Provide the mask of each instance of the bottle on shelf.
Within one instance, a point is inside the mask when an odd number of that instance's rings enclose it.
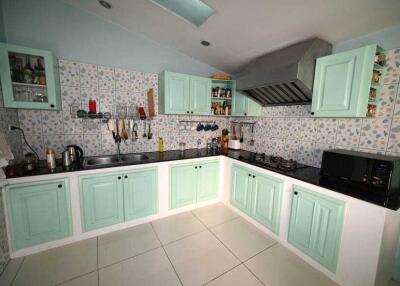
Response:
[[[90,98],[89,101],[89,113],[92,114],[96,114],[96,101],[94,99]]]
[[[160,152],[164,152],[164,141],[162,137],[159,137],[158,144],[159,153]]]
[[[27,55],[26,59],[26,63],[23,70],[24,78],[23,76],[24,82],[25,83],[32,83],[33,79],[33,71],[31,67],[30,60],[30,59]]]

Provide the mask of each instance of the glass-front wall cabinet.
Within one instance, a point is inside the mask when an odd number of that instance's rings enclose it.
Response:
[[[0,43],[0,77],[5,107],[14,108],[41,109],[56,110],[60,109],[61,102],[60,95],[60,89],[58,71],[58,61],[52,52],[42,50],[23,47],[4,43]]]

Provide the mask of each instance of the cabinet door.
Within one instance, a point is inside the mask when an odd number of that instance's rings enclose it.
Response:
[[[217,161],[215,162],[201,163],[198,167],[198,174],[197,181],[198,179],[197,198],[197,202],[199,202],[217,198],[218,194],[219,184],[219,162]]]
[[[211,112],[211,79],[202,77],[190,76],[190,110],[191,114],[198,115],[209,115]]]
[[[246,116],[247,114],[247,103],[246,99],[247,99],[245,95],[239,91],[236,91],[233,98],[232,99],[232,115],[235,116]]]
[[[239,209],[247,214],[250,214],[251,194],[251,181],[252,183],[250,171],[244,168],[234,165],[232,167],[232,171],[231,178],[232,176],[231,187],[231,196],[230,200],[232,205]]]
[[[261,116],[262,112],[262,106],[254,100],[248,97],[247,99],[246,97],[247,102],[246,107],[247,105],[247,111],[246,109],[247,116]]]
[[[189,89],[189,75],[167,72],[165,72],[165,93],[164,91],[165,99],[164,97],[165,105],[165,114],[186,114],[190,112],[189,99],[190,90]]]
[[[335,54],[317,59],[315,74],[313,91],[312,108],[313,116],[320,117],[355,117],[359,116],[366,117],[369,87],[372,73],[373,56],[369,56],[372,46],[362,48],[356,49],[341,53]],[[368,58],[372,62],[368,64]],[[371,54],[375,55],[374,50]]]
[[[253,181],[252,194],[252,201],[251,216],[256,220],[277,234],[279,233],[280,217],[282,196],[283,182],[274,178],[264,175],[259,174],[255,174],[255,177]]]
[[[157,179],[156,177],[157,173],[156,169],[146,169],[142,170],[138,170],[124,174],[124,206],[125,220],[129,220],[150,215],[156,213],[158,208],[157,193]]]
[[[294,187],[292,206],[292,211],[290,221],[288,241],[296,247],[313,258],[332,272],[336,272],[337,256],[339,251],[343,221],[344,203],[340,201],[309,191],[295,185]]]
[[[67,178],[62,180],[46,181],[43,182],[11,185],[6,188],[7,207],[10,221],[12,244],[14,250],[63,238],[72,235],[70,200],[69,187]]]
[[[59,78],[58,61],[52,52],[48,51],[30,48],[9,44],[0,43],[0,75],[4,101],[4,106],[12,108],[40,109],[57,110],[61,109],[61,95]],[[40,71],[43,75],[42,82],[34,83],[32,77],[29,83],[26,79],[16,73],[12,76],[10,71],[11,65],[15,66],[20,65],[25,66],[28,58],[32,69],[36,66],[42,66],[44,70]]]
[[[197,176],[197,165],[184,165],[172,166],[170,169],[170,208],[172,209],[181,207],[192,204],[196,202]]]
[[[92,230],[119,223],[124,220],[123,199],[123,187],[122,174],[117,174],[106,174],[86,176],[80,177],[81,210],[84,231]]]

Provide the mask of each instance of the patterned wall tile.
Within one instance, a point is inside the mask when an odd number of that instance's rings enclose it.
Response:
[[[392,120],[392,124],[391,126],[389,140],[388,144],[387,151],[391,153],[400,153],[400,118],[395,118]]]
[[[110,89],[115,89],[115,79],[114,68],[102,66],[98,66],[98,83],[99,89],[107,89],[112,90]]]
[[[56,134],[62,134],[64,133],[63,126],[63,113],[60,111],[49,111],[43,110],[42,112],[41,110],[42,120],[42,124],[43,134],[51,135]]]
[[[61,158],[61,154],[64,149],[65,149],[64,136],[65,135],[45,135],[47,136],[43,136],[43,141],[45,148],[49,148],[50,147],[54,149],[56,154],[56,158]]]
[[[70,110],[70,106],[73,104],[78,104],[79,106],[81,105],[81,101],[80,88],[75,86],[61,86],[62,110]]]
[[[307,141],[301,141],[298,149],[297,156],[297,161],[304,164],[308,165],[313,166],[316,164],[315,153],[315,142]]]
[[[142,72],[135,71],[131,71],[130,82],[131,80],[131,88],[132,92],[137,93],[141,93],[145,90],[144,81],[145,81],[144,77],[144,73]]]
[[[300,118],[286,118],[286,122],[285,127],[283,130],[283,134],[285,135],[285,138],[292,139],[299,139],[301,136],[301,123]]]
[[[80,63],[79,65],[80,77],[80,86],[86,88],[97,89],[98,87],[98,70],[97,65],[93,64]]]
[[[388,131],[390,127],[391,119],[385,118],[367,118],[363,120],[359,147],[364,149],[385,150],[387,144],[389,133]]]
[[[65,146],[70,145],[77,145],[83,149],[83,135],[79,134],[65,134],[64,137],[64,142]]]
[[[381,95],[379,96],[376,117],[392,117],[393,115],[394,106],[396,98],[397,86],[398,85],[383,85],[381,89]]]
[[[76,62],[64,60],[59,60],[59,65],[60,83],[61,85],[74,86],[78,86],[80,85],[79,72],[79,64]]]
[[[311,141],[315,140],[316,135],[317,131],[317,119],[313,118],[302,118],[301,121],[301,140]]]
[[[86,135],[86,133],[83,137],[83,142],[84,152],[85,156],[93,156],[102,155],[102,139],[101,135]]]
[[[330,150],[335,149],[335,145],[334,144],[330,144],[322,143],[317,142],[315,146],[315,154],[314,152],[315,159],[314,163],[316,167],[318,167],[320,166],[322,162],[322,157],[324,149],[325,150]]]
[[[127,91],[131,89],[131,71],[126,69],[115,68],[115,88],[116,90],[120,90]]]
[[[20,127],[21,128],[23,129],[26,135],[41,135],[42,133],[42,117],[40,111],[41,110],[31,110],[19,109],[18,111],[18,115]]]
[[[399,85],[397,85],[395,89],[397,89],[397,94],[394,107],[393,117],[400,117],[400,92]]]
[[[84,119],[76,118],[71,118],[71,114],[69,110],[64,110],[63,113],[63,127],[64,133],[69,134],[82,134],[83,132],[83,127],[82,120]]]
[[[317,121],[317,134],[316,138],[317,142],[328,144],[334,144],[336,139],[336,135],[338,123],[338,120],[334,118],[322,118],[318,120]]]
[[[336,144],[342,146],[348,146],[353,147],[351,146],[357,147],[359,143],[359,139],[361,131],[362,121],[361,119],[338,119],[338,124],[336,138]]]

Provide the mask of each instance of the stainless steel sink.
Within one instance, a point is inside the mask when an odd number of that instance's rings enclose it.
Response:
[[[119,162],[118,157],[113,155],[114,156],[110,156],[92,157],[88,157],[84,159],[84,166],[88,166],[92,167],[94,166],[109,165],[118,164]]]
[[[138,154],[130,154],[120,155],[120,160],[124,162],[135,162],[139,161],[146,160],[149,158],[144,154],[136,153]]]
[[[120,155],[118,160],[118,155],[100,156],[93,157],[89,157],[85,158],[83,163],[84,167],[94,167],[98,166],[115,165],[119,164],[121,162],[127,163],[132,162],[137,162],[145,160],[149,159],[148,158],[145,154],[137,153],[135,154],[128,154]]]

